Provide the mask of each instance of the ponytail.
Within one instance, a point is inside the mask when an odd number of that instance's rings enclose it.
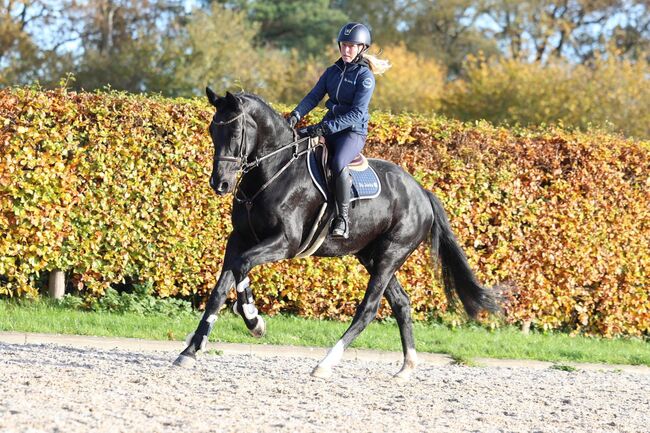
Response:
[[[393,66],[391,64],[388,60],[379,58],[374,55],[367,53],[363,53],[362,56],[368,63],[370,70],[376,75],[380,75],[384,73]]]

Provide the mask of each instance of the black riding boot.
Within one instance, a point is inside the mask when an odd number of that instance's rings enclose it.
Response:
[[[349,234],[349,208],[352,180],[347,166],[340,173],[336,181],[335,193],[338,215],[333,221],[331,235],[333,237],[342,237],[347,239]]]

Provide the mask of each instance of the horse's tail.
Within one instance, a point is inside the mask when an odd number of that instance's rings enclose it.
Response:
[[[434,215],[434,222],[431,234],[431,255],[441,272],[445,293],[449,302],[454,303],[454,291],[458,295],[468,315],[474,319],[481,309],[496,313],[499,309],[492,291],[480,285],[477,281],[468,263],[465,255],[452,231],[445,211],[439,199],[431,191],[427,191]]]

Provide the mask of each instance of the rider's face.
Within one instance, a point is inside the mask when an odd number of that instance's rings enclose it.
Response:
[[[340,50],[341,56],[344,62],[349,63],[353,61],[357,56],[364,46],[361,44],[356,44],[352,43],[342,42],[340,45]]]

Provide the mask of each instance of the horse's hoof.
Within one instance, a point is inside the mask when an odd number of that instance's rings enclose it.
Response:
[[[173,363],[174,366],[189,369],[189,368],[193,368],[196,363],[196,359],[192,357],[183,355],[179,355],[175,361]]]
[[[412,374],[412,370],[408,369],[410,370],[402,370],[395,374],[393,377],[396,381],[401,383],[408,382],[410,379]]]
[[[256,317],[258,318],[256,326],[253,329],[249,330],[250,334],[254,337],[259,338],[263,337],[266,333],[266,326],[265,322],[261,316]]]
[[[316,366],[314,369],[311,373],[312,378],[313,377],[325,379],[330,377],[332,374],[332,369],[327,367]]]

